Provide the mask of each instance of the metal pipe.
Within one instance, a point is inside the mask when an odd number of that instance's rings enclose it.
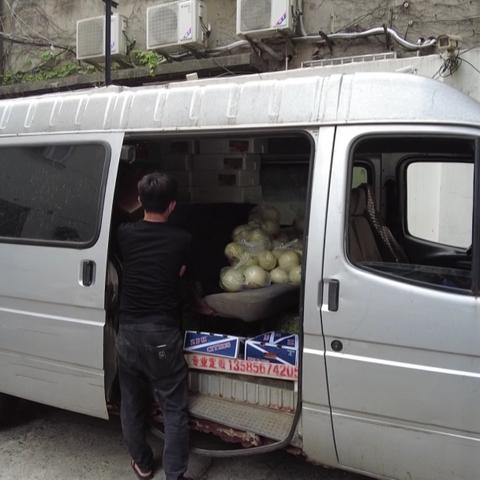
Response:
[[[299,15],[299,26],[302,37],[308,36],[304,25],[303,14],[303,10]]]
[[[365,38],[370,36],[383,35],[387,34],[402,47],[409,50],[420,50],[430,48],[436,44],[436,39],[430,39],[418,44],[412,43],[402,38],[394,29],[387,27],[376,27],[360,32],[341,32],[325,35],[329,40],[342,39],[350,39]],[[296,37],[291,40],[295,41],[325,41],[325,37],[318,35],[308,35],[306,36]]]
[[[430,48],[436,44],[436,39],[431,39],[417,44],[409,42],[404,39],[394,30],[390,28],[376,27],[362,32],[341,32],[330,34],[325,36],[315,35],[304,35],[292,38],[291,41],[302,42],[314,42],[325,41],[325,37],[332,40],[339,39],[347,39],[365,38],[374,35],[384,35],[388,33],[394,41],[395,41],[401,46],[409,50],[420,50]],[[236,49],[251,46],[247,40],[239,40],[230,44],[206,50],[206,53],[213,56]],[[176,60],[191,56],[191,52],[184,52],[186,53],[171,55],[171,57]],[[302,16],[300,16],[300,31],[305,32]]]
[[[111,16],[112,0],[105,0],[105,86],[109,86],[111,83]]]
[[[262,50],[278,61],[281,62],[285,59],[284,58],[282,54],[277,52],[268,45],[263,42],[263,41],[259,40],[258,41],[254,41],[255,45]]]
[[[246,46],[249,46],[249,42],[246,40],[240,40],[224,46],[222,46],[216,47],[212,49],[207,50],[207,53],[212,53],[228,51],[238,48]]]

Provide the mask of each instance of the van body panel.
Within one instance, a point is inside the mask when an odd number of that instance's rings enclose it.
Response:
[[[337,463],[330,416],[327,377],[325,366],[324,341],[322,333],[319,303],[322,281],[322,272],[324,257],[324,245],[331,163],[335,134],[335,127],[321,127],[316,138],[316,147],[311,188],[310,211],[308,226],[307,259],[305,274],[304,315],[304,345],[302,359],[302,418],[302,431],[304,438],[304,448],[307,455],[316,461],[331,465]]]
[[[2,392],[33,401],[80,413],[103,418],[108,418],[105,405],[104,382],[103,371],[96,368],[88,368],[62,362],[56,362],[48,359],[36,357],[30,354],[17,353],[3,348],[0,352],[0,383]],[[101,337],[104,329],[100,329],[90,332],[90,337],[97,335]],[[0,311],[3,325],[3,315]],[[74,330],[68,333],[74,335]]]
[[[306,125],[358,123],[386,123],[397,122],[423,123],[427,122],[478,125],[480,118],[477,102],[453,88],[439,82],[409,74],[393,73],[368,73],[325,76],[323,68],[309,68],[300,70],[222,79],[177,83],[161,86],[131,88],[115,86],[72,92],[57,93],[36,97],[1,100],[0,105],[0,135],[23,135],[83,131],[115,131],[144,132],[151,131],[178,132],[213,129],[240,128],[269,128],[277,126],[301,127]],[[409,109],[404,108],[404,98],[409,98]]]
[[[302,409],[302,424],[303,450],[306,456],[309,460],[323,465],[327,465],[335,467],[338,466],[338,461],[332,434],[332,427],[330,409],[321,407],[315,404],[310,404],[307,402],[303,402]]]
[[[330,311],[325,301],[322,306],[322,321],[325,338],[327,370],[334,429],[340,464],[395,478],[411,478],[438,480],[473,478],[471,472],[478,471],[480,464],[478,456],[465,453],[480,445],[480,417],[478,413],[478,400],[480,393],[480,346],[479,299],[471,296],[424,287],[385,277],[353,266],[346,256],[346,220],[350,151],[354,141],[364,134],[477,136],[478,130],[436,126],[344,127],[337,128],[329,199],[324,270],[324,279],[336,279],[341,287],[338,312]],[[336,352],[331,343],[339,339],[344,347]],[[462,444],[467,446],[461,455],[450,454],[460,449]],[[421,462],[411,462],[421,450]],[[445,461],[444,452],[448,452],[449,461]]]
[[[106,266],[114,188],[123,134],[104,133],[98,134],[56,135],[0,139],[0,147],[20,145],[25,146],[49,146],[61,144],[102,143],[107,147],[108,174],[103,192],[100,229],[95,244],[87,248],[74,248],[65,246],[36,244],[35,240],[26,243],[0,242],[0,270],[9,274],[0,276],[0,390],[5,393],[98,417],[107,418],[104,383],[104,343]],[[82,264],[84,260],[93,261],[95,270],[93,284],[87,287],[82,284]]]
[[[404,426],[394,423],[389,423],[384,419],[361,418],[357,415],[352,416],[337,414],[335,418],[336,435],[337,446],[350,445],[349,453],[349,463],[355,466],[355,471],[362,471],[368,475],[375,473],[375,478],[396,479],[401,480],[424,479],[472,480],[478,478],[480,463],[478,456],[480,445],[480,438],[450,433],[422,426],[417,429],[410,426]]]

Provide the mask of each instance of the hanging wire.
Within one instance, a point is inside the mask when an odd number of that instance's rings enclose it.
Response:
[[[467,64],[477,72],[480,74],[480,69],[478,68],[473,64],[469,61],[462,57],[460,57],[460,59],[461,63],[465,62]]]

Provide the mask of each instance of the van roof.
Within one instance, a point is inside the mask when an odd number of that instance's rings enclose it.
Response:
[[[325,76],[325,69],[311,68],[271,73],[131,88],[115,86],[21,98],[0,101],[0,135],[11,135],[74,131],[127,131],[131,132],[158,131],[175,132],[219,129],[264,128],[275,126],[304,126],[320,124],[381,123],[449,123],[480,126],[480,104],[457,90],[440,82],[414,75],[398,73],[362,73]]]

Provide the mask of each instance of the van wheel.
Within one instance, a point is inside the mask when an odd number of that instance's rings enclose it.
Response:
[[[4,426],[12,420],[12,415],[14,411],[17,404],[17,399],[8,395],[0,393],[0,426]]]

